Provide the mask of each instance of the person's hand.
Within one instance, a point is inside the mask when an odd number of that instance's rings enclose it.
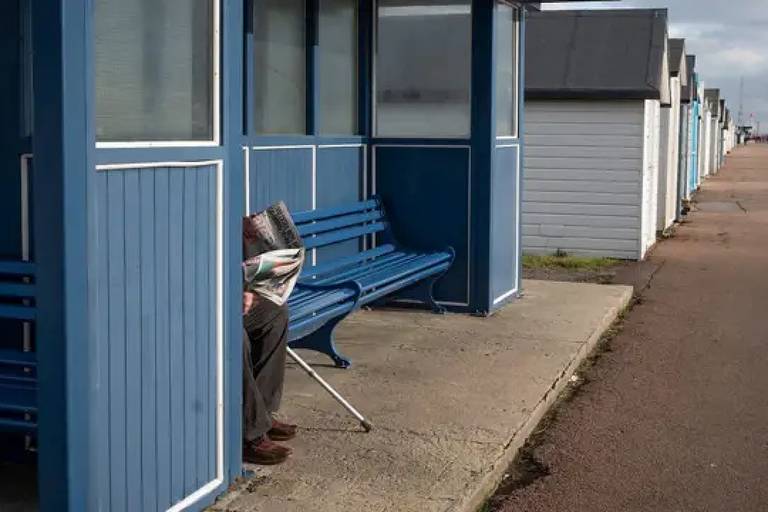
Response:
[[[252,309],[253,305],[257,302],[257,298],[255,293],[244,291],[243,294],[243,315],[246,315]]]

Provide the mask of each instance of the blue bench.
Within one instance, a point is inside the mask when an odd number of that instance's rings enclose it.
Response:
[[[414,300],[426,305],[436,312],[444,312],[444,308],[435,301],[433,293],[434,284],[452,265],[455,255],[454,250],[449,247],[436,251],[422,251],[405,248],[397,243],[387,220],[381,199],[373,199],[337,207],[294,213],[293,217],[307,250],[307,261],[289,302],[290,317],[289,344],[292,348],[310,349],[326,354],[340,367],[350,367],[350,361],[338,352],[334,343],[333,330],[346,316],[360,307],[392,300]],[[312,266],[312,251],[356,242],[358,252],[347,256],[323,258],[321,263]]]
[[[24,351],[24,347],[19,347],[0,349],[0,431],[11,432],[34,433],[37,427],[37,364],[35,352]],[[26,262],[0,261],[0,318],[28,322],[34,322],[36,316],[34,275],[35,271],[34,264]]]

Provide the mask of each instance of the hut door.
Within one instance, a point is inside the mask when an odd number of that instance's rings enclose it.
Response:
[[[224,0],[95,0],[93,21],[94,99],[96,166],[89,178],[89,237],[91,328],[95,341],[97,402],[94,406],[92,510],[131,511],[200,509],[226,486],[224,397],[225,367],[224,286],[226,266],[224,225],[229,210],[225,200],[226,153],[221,143],[220,21]]]

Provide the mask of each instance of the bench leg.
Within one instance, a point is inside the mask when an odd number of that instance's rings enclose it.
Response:
[[[421,302],[429,307],[435,314],[444,314],[448,311],[445,307],[436,302],[434,295],[434,287],[437,282],[445,274],[441,273],[428,278],[409,288],[395,295],[396,298],[416,300]]]
[[[289,343],[289,346],[294,349],[304,349],[313,350],[327,355],[333,360],[335,365],[340,368],[349,368],[351,365],[351,361],[340,353],[335,346],[334,335],[334,331],[336,327],[345,316],[341,316],[333,319],[328,322],[319,329],[304,337]]]

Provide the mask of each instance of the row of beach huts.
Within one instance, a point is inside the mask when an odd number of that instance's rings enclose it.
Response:
[[[532,254],[566,253],[576,255],[643,260],[659,235],[681,220],[701,182],[718,171],[737,141],[737,125],[718,88],[708,88],[696,67],[696,56],[688,53],[685,40],[669,38],[667,9],[625,9],[621,10],[573,10],[530,13],[527,22],[526,53],[526,94],[524,132],[526,139],[522,214],[524,252]]]

